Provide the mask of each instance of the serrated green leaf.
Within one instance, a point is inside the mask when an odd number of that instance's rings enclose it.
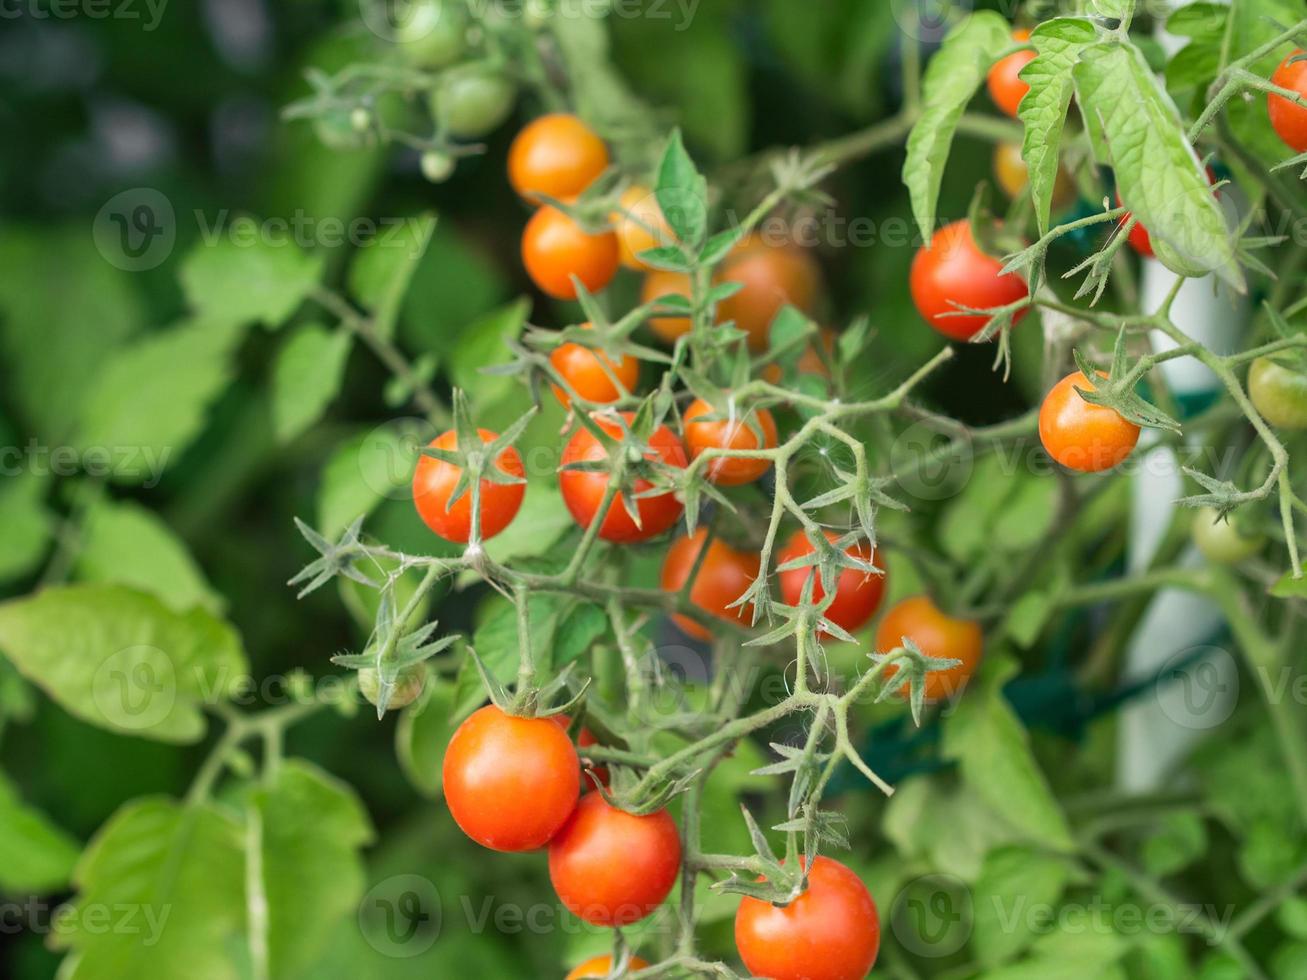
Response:
[[[1011,43],[1010,26],[998,12],[984,10],[973,13],[952,30],[928,64],[923,80],[923,103],[921,114],[909,135],[902,179],[910,194],[913,213],[923,239],[929,240],[934,230],[936,202],[957,123],[996,58]]]
[[[435,214],[406,217],[399,225],[388,228],[356,253],[349,272],[350,292],[371,314],[373,330],[380,336],[387,339],[393,337],[397,320],[411,281],[426,252],[437,223]]]
[[[260,322],[271,328],[278,327],[297,309],[321,278],[323,262],[321,257],[308,254],[291,240],[267,241],[251,218],[241,216],[211,242],[199,244],[183,261],[180,278],[188,302],[196,313],[216,320],[239,323]],[[247,228],[254,234],[247,240],[244,236]]]
[[[339,391],[353,339],[348,331],[341,329],[332,331],[318,324],[306,324],[296,330],[279,351],[273,370],[272,383],[272,418],[274,434],[281,443],[289,442],[316,422]]]
[[[53,588],[0,605],[0,649],[28,679],[76,717],[113,731],[170,742],[192,742],[202,737],[206,728],[202,704],[228,698],[249,670],[239,637],[232,627],[202,609],[176,614],[155,597],[120,586],[78,585]]]

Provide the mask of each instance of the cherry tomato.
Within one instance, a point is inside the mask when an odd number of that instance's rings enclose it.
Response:
[[[688,274],[664,270],[651,270],[646,274],[641,295],[641,304],[647,304],[662,296],[671,295],[691,296],[691,283]],[[692,325],[690,316],[664,316],[650,318],[648,325],[655,335],[668,344],[674,344],[679,337],[691,330]]]
[[[425,685],[426,671],[421,665],[413,665],[402,669],[395,682],[388,704],[388,709],[396,709],[404,707],[412,703],[420,696]],[[363,668],[358,673],[358,683],[360,692],[372,705],[378,705],[380,696],[380,680],[377,670],[373,668]]]
[[[1287,430],[1307,429],[1307,375],[1285,366],[1267,357],[1258,357],[1250,368],[1248,383],[1249,395],[1258,412],[1269,422],[1279,428]]]
[[[717,322],[733,321],[735,326],[747,334],[749,346],[756,351],[766,350],[769,343],[770,326],[777,313],[787,304],[809,313],[814,310],[821,283],[820,269],[809,253],[798,247],[790,245],[772,246],[765,244],[760,236],[752,233],[737,243],[720,267],[716,278],[718,282],[739,282],[744,287],[718,304]]]
[[[439,0],[422,0],[409,4],[406,18],[396,29],[395,40],[406,62],[422,68],[443,68],[456,62],[466,49],[467,13],[461,4]]]
[[[973,621],[951,617],[941,611],[928,596],[919,595],[900,601],[888,611],[877,627],[876,644],[878,652],[887,653],[901,646],[903,637],[909,637],[925,655],[938,658],[960,660],[960,664],[947,670],[933,671],[926,675],[925,696],[929,703],[949,699],[961,692],[979,664],[983,650],[983,635],[980,625]],[[891,664],[886,670],[886,678],[892,677],[898,670],[897,664]],[[905,682],[901,687],[901,694],[906,697],[910,686]]]
[[[580,793],[580,762],[566,731],[551,718],[522,718],[508,715],[492,704],[478,710],[460,725],[447,747],[443,765],[444,799],[459,827],[476,842],[498,851],[530,851],[548,844],[563,827],[576,806]]]
[[[880,928],[877,906],[862,881],[846,865],[821,855],[812,862],[804,891],[793,901],[782,907],[749,896],[742,899],[735,918],[735,941],[742,960],[752,975],[778,980],[861,980],[872,968],[879,952]]]
[[[826,618],[851,634],[863,627],[875,613],[881,602],[888,576],[867,573],[848,567],[840,569],[835,583],[836,591],[834,599],[824,614]],[[818,602],[826,596],[816,566],[786,570],[779,573],[781,595],[785,603],[793,606],[800,602],[806,580],[814,575],[813,599]],[[808,555],[815,551],[805,532],[801,529],[794,533],[777,555],[778,566]],[[846,548],[846,553],[857,559],[883,568],[880,554],[865,542],[860,541]],[[833,544],[840,536],[829,530],[824,533]]]
[[[607,541],[623,543],[647,540],[664,532],[674,525],[683,512],[683,505],[671,491],[648,496],[640,496],[653,487],[647,479],[637,478],[631,488],[641,520],[640,527],[634,522],[619,496],[615,497],[600,528],[599,537]],[[560,488],[567,507],[579,525],[587,529],[600,509],[609,481],[609,473],[562,469],[559,476]],[[646,458],[684,469],[687,462],[681,441],[665,426],[659,426],[651,436]],[[562,466],[575,462],[600,461],[607,459],[605,447],[586,429],[580,427],[566,446],[562,458]],[[616,438],[621,438],[622,429],[616,422],[606,419],[595,419],[602,429]],[[622,415],[629,423],[633,416],[629,412]]]
[[[502,124],[512,112],[516,97],[516,89],[513,81],[495,69],[488,66],[469,64],[444,72],[432,98],[432,110],[438,123],[448,135],[461,139],[477,139],[484,136]]]
[[[581,398],[590,402],[607,403],[619,400],[626,393],[633,392],[639,379],[640,367],[638,359],[620,355],[616,362],[603,352],[595,351],[576,343],[569,342],[558,347],[550,355],[551,364]],[[552,385],[553,392],[565,408],[570,405],[570,396],[561,386]],[[581,324],[584,329],[593,329],[592,323]]]
[[[835,353],[837,338],[836,332],[828,327],[819,327],[819,337],[803,350],[796,364],[797,372],[801,375],[814,375],[822,377],[829,377],[829,370],[818,348],[818,343],[828,356]],[[780,364],[773,362],[764,366],[761,373],[762,378],[772,384],[778,384],[784,376],[783,370]]]
[[[1019,78],[1019,71],[1036,58],[1036,52],[1027,49],[1015,52],[1000,59],[990,68],[987,77],[987,85],[991,98],[997,107],[1009,116],[1016,118],[1021,100],[1029,90],[1029,84]],[[1030,30],[1019,29],[1013,32],[1013,40],[1024,43],[1030,40]]]
[[[419,459],[412,482],[414,501],[420,517],[433,532],[451,542],[466,543],[471,537],[471,492],[467,490],[450,506],[449,499],[457,484],[462,471],[461,467],[423,454]],[[517,514],[525,493],[525,483],[508,484],[492,482],[483,478],[480,482],[480,538],[487,541],[506,528]],[[509,446],[500,453],[494,464],[497,469],[513,477],[522,478],[525,474],[522,459],[515,448]],[[456,431],[448,430],[430,443],[430,447],[445,450],[458,450]],[[479,428],[480,439],[487,444],[497,438],[498,433]]]
[[[777,428],[772,414],[765,408],[755,409],[752,413],[761,432],[762,442],[760,447],[759,436],[750,427],[747,417],[714,420],[703,418],[714,413],[714,407],[702,399],[696,399],[688,408],[684,417],[685,442],[691,459],[695,459],[708,449],[754,450],[775,448],[777,444]],[[709,481],[719,485],[732,486],[752,482],[764,474],[772,465],[769,459],[735,458],[719,457],[709,462],[706,475]]]
[[[731,608],[732,604],[745,593],[759,574],[760,556],[739,550],[716,537],[709,545],[690,591],[690,601],[703,610],[726,621],[746,626],[752,622],[753,604]],[[704,547],[707,530],[700,526],[693,535],[679,537],[669,549],[662,568],[661,585],[666,592],[678,592],[684,587]],[[693,620],[677,614],[673,620],[689,635],[706,641],[712,637],[710,631]]]
[[[557,299],[576,299],[577,289],[571,277],[576,276],[589,292],[598,292],[607,286],[617,271],[619,260],[616,236],[612,232],[588,233],[568,215],[554,207],[542,207],[529,220],[524,231],[521,246],[523,262],[530,277],[543,292]]]
[[[1015,199],[1025,192],[1029,182],[1028,166],[1021,154],[1021,144],[1014,142],[1001,142],[994,147],[993,168],[997,183],[1009,198]],[[1075,201],[1077,194],[1074,182],[1066,171],[1059,166],[1055,179],[1051,204],[1054,212],[1064,209]]]
[[[626,926],[647,916],[668,896],[679,874],[681,851],[677,829],[666,809],[640,817],[612,807],[596,792],[582,797],[570,818],[549,845],[549,875],[559,898],[572,913],[590,924],[606,927]]]
[[[1272,126],[1283,142],[1297,153],[1307,152],[1307,108],[1276,94],[1268,94],[1267,101],[1269,118]],[[1305,55],[1303,49],[1296,49],[1281,62],[1271,77],[1271,82],[1279,87],[1296,92],[1301,96],[1307,96],[1307,60],[1293,61]]]
[[[988,318],[982,314],[959,314],[959,306],[987,309],[1008,305],[1029,295],[1028,285],[1015,273],[999,275],[1003,263],[979,250],[966,219],[945,226],[935,233],[929,245],[918,250],[912,264],[910,275],[910,290],[918,313],[937,331],[955,340],[968,340],[987,326]],[[1019,322],[1029,310],[1025,308],[1016,314],[1013,323]]]
[[[593,958],[579,965],[568,974],[565,980],[589,980],[589,978],[609,978],[614,965],[612,957],[608,955],[601,955]],[[626,972],[634,972],[649,966],[648,962],[637,956],[632,956],[629,961]]]
[[[1052,458],[1067,468],[1083,472],[1096,472],[1112,468],[1125,460],[1132,453],[1140,434],[1140,428],[1112,409],[1085,401],[1076,390],[1094,391],[1096,386],[1080,372],[1075,371],[1065,377],[1052,388],[1041,405],[1038,426],[1042,445]]]
[[[1217,510],[1211,507],[1203,507],[1195,514],[1192,529],[1193,540],[1198,549],[1209,561],[1219,564],[1237,564],[1259,553],[1265,543],[1265,538],[1259,535],[1246,535],[1229,519],[1221,519]]]
[[[659,206],[655,195],[649,188],[641,186],[631,186],[619,198],[620,208],[612,215],[619,245],[621,262],[629,268],[636,270],[646,270],[650,268],[638,258],[640,253],[669,244],[673,241],[673,236]]]
[[[508,167],[510,183],[521,197],[532,199],[540,193],[559,200],[571,199],[583,192],[609,165],[609,155],[604,142],[575,115],[556,113],[537,118],[522,129],[515,138],[509,150]]]

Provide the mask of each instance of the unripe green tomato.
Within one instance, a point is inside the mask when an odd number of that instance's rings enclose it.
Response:
[[[396,709],[409,705],[419,697],[425,684],[425,670],[418,664],[403,669],[396,680],[387,709]],[[368,701],[374,705],[378,704],[380,693],[380,679],[377,671],[372,668],[364,668],[359,671],[358,682],[360,691]]]
[[[439,151],[431,150],[422,154],[420,164],[423,175],[429,181],[433,183],[441,183],[447,180],[454,172],[456,165],[454,158],[448,154]]]
[[[1198,510],[1193,520],[1192,531],[1193,540],[1200,552],[1211,562],[1221,564],[1237,564],[1257,554],[1266,542],[1263,536],[1246,536],[1230,520],[1218,520],[1218,512],[1215,508],[1205,507]]]
[[[1281,429],[1294,430],[1307,428],[1307,374],[1293,370],[1267,357],[1259,357],[1253,363],[1250,369],[1248,381],[1249,394],[1256,409],[1270,423]]]
[[[476,139],[488,134],[505,121],[513,110],[516,94],[515,84],[501,73],[485,66],[469,65],[452,70],[444,75],[432,99],[432,110],[442,130],[450,136],[463,139]]]
[[[314,119],[313,123],[315,132],[323,144],[333,149],[340,150],[357,149],[367,144],[367,134],[359,131],[354,124],[353,111],[342,108],[333,108]]]
[[[362,133],[366,133],[371,129],[372,123],[372,115],[368,110],[362,107],[358,107],[351,111],[350,120],[352,128],[357,132]]]
[[[1179,275],[1191,278],[1201,278],[1213,272],[1213,267],[1198,264],[1185,258],[1175,249],[1169,245],[1157,235],[1153,233],[1150,243],[1156,257],[1167,269]]]
[[[411,5],[409,16],[397,32],[396,41],[406,61],[414,66],[431,69],[442,68],[455,63],[465,52],[468,21],[466,10],[462,4],[453,0],[418,0]]]

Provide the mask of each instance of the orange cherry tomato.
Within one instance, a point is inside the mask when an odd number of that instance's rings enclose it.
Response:
[[[650,270],[646,275],[642,288],[641,303],[646,304],[662,296],[669,295],[680,295],[689,298],[693,292],[688,274],[664,270]],[[692,324],[690,316],[664,316],[651,318],[648,322],[650,328],[658,338],[669,344],[674,344],[679,337],[691,330]]]
[[[421,519],[434,533],[451,542],[466,543],[471,537],[471,492],[466,490],[451,506],[449,501],[462,473],[461,467],[423,454],[419,459],[412,482],[414,503]],[[525,493],[525,483],[505,484],[482,479],[480,483],[480,535],[482,540],[490,539],[505,529],[517,514]],[[509,447],[501,451],[495,462],[497,469],[511,476],[521,478],[525,476],[522,459],[515,448]],[[456,432],[450,429],[432,441],[430,447],[450,451],[458,449]],[[481,438],[486,444],[497,438],[499,434],[485,429],[478,429]]]
[[[996,182],[1009,198],[1017,198],[1024,192],[1029,182],[1029,169],[1021,154],[1021,144],[1014,142],[1003,142],[996,145],[993,160],[993,168]],[[1051,204],[1054,212],[1064,209],[1075,201],[1077,194],[1074,182],[1066,170],[1059,167],[1055,179]]]
[[[606,287],[616,273],[619,263],[616,235],[610,232],[588,233],[568,215],[553,207],[542,207],[531,218],[524,229],[521,247],[522,258],[527,271],[534,283],[546,294],[557,299],[571,300],[577,297],[577,288],[571,277],[576,276],[590,293],[597,292]]]
[[[772,980],[861,980],[872,968],[879,952],[880,930],[878,910],[866,886],[846,865],[821,855],[813,861],[803,893],[783,908],[753,897],[743,897],[735,917],[735,938],[738,951],[750,974]]]
[[[758,555],[741,551],[716,538],[709,544],[690,591],[690,601],[707,613],[745,627],[752,622],[753,609],[752,604],[731,608],[732,604],[745,593],[759,574],[760,560]],[[703,550],[708,531],[700,526],[693,535],[680,537],[669,548],[662,568],[661,585],[665,592],[678,592],[683,588]],[[711,639],[711,633],[704,626],[682,615],[675,615],[674,620],[687,634],[702,640]]]
[[[867,573],[848,567],[840,569],[835,583],[836,595],[824,614],[827,619],[850,633],[856,632],[870,620],[880,605],[887,582],[887,576]],[[798,605],[807,579],[814,576],[813,599],[818,602],[826,596],[816,566],[797,568],[779,572],[781,596],[787,605]],[[804,531],[800,529],[794,533],[777,555],[777,564],[781,565],[813,553],[815,549]],[[860,541],[846,548],[846,554],[883,569],[880,553],[865,542]],[[833,544],[840,536],[827,529],[826,536]]]
[[[549,874],[558,897],[571,912],[584,921],[602,927],[626,926],[648,916],[667,897],[678,877],[682,852],[676,826],[666,809],[640,817],[612,807],[597,792],[582,797],[571,817],[549,845]]]
[[[999,59],[990,69],[987,76],[987,86],[991,97],[996,106],[1009,116],[1016,118],[1020,102],[1029,90],[1029,84],[1019,78],[1019,71],[1036,58],[1036,53],[1031,50],[1021,50]],[[1013,32],[1013,39],[1018,42],[1028,42],[1030,37],[1030,30],[1019,29]]]
[[[714,420],[703,418],[715,412],[713,406],[702,399],[696,399],[687,410],[684,417],[685,443],[692,461],[709,449],[753,450],[776,448],[778,435],[775,420],[766,408],[752,410],[761,433],[762,442],[759,446],[759,436],[749,426],[747,417]],[[771,460],[765,459],[719,457],[709,462],[706,475],[709,481],[719,485],[732,486],[752,482],[762,476],[771,466]]]
[[[920,595],[902,600],[889,610],[879,624],[876,633],[876,644],[878,652],[887,653],[901,646],[903,637],[909,637],[926,656],[962,661],[959,665],[945,670],[931,672],[926,675],[925,698],[929,703],[949,699],[961,693],[978,666],[983,650],[983,635],[980,625],[973,621],[951,617],[941,611],[928,596]],[[897,673],[897,664],[892,664],[885,670],[887,679]],[[910,690],[906,681],[901,687],[901,693],[905,698]]]
[[[1112,409],[1085,401],[1076,390],[1094,391],[1096,386],[1078,370],[1065,377],[1052,388],[1041,405],[1038,425],[1041,442],[1050,456],[1065,467],[1082,472],[1096,472],[1112,468],[1125,460],[1132,453],[1140,434],[1140,428]]]
[[[683,512],[684,506],[671,491],[650,496],[640,496],[653,487],[647,479],[638,478],[631,488],[641,520],[638,527],[619,497],[615,497],[599,530],[599,537],[610,542],[624,543],[648,540],[664,532],[674,525]],[[567,507],[579,525],[587,529],[598,514],[610,479],[609,473],[562,469],[559,476],[560,488]],[[668,465],[684,468],[687,462],[681,441],[665,426],[659,426],[651,436],[646,458],[660,460]],[[562,458],[562,466],[575,462],[599,461],[607,459],[606,448],[587,430],[581,427],[566,445]],[[595,419],[602,429],[616,438],[621,438],[622,429],[616,422],[606,419]],[[629,424],[633,416],[630,412],[623,415]]]
[[[604,142],[575,115],[556,113],[537,118],[522,129],[514,139],[508,154],[508,168],[510,183],[519,195],[531,201],[541,194],[560,200],[572,198],[583,192],[609,165],[609,155]]]
[[[478,710],[459,726],[447,748],[443,764],[443,789],[448,808],[459,826],[468,836],[484,846],[499,851],[527,851],[543,847],[558,833],[574,810],[580,793],[580,762],[566,731],[552,719],[511,717],[492,704]]]
[[[659,206],[655,195],[648,187],[633,186],[626,189],[619,198],[620,207],[612,216],[618,240],[622,264],[634,270],[646,270],[650,268],[637,257],[643,252],[669,244],[673,241],[673,236]]]
[[[589,402],[608,403],[619,400],[624,394],[633,392],[638,382],[640,370],[639,359],[620,355],[615,363],[606,353],[587,348],[577,343],[570,342],[559,346],[550,355],[551,364],[581,398]],[[553,392],[563,406],[568,407],[572,398],[560,385],[552,385]],[[593,324],[587,322],[582,324],[583,329],[593,329]]]
[[[1267,94],[1268,113],[1272,127],[1284,143],[1298,153],[1307,152],[1307,108],[1277,94]],[[1307,60],[1293,61],[1305,55],[1303,49],[1296,49],[1281,62],[1271,77],[1271,82],[1280,87],[1297,93],[1307,98]]]
[[[738,243],[724,261],[716,276],[717,282],[737,282],[743,284],[740,290],[717,305],[717,322],[733,321],[735,326],[747,334],[749,346],[756,351],[767,350],[772,320],[785,305],[792,305],[808,314],[814,310],[821,285],[820,268],[808,252],[794,245],[769,246],[756,234],[750,234]]]
[[[935,233],[928,247],[919,248],[913,261],[910,274],[910,291],[918,313],[937,331],[955,340],[968,340],[987,326],[988,318],[982,314],[961,314],[958,306],[983,309],[1005,306],[1029,295],[1028,285],[1016,273],[1000,274],[1003,263],[980,250],[973,237],[969,222],[961,220],[945,226]],[[1013,323],[1019,322],[1029,310],[1024,308],[1016,314]]]
[[[604,954],[586,961],[575,968],[568,974],[565,980],[590,980],[590,978],[605,978],[609,977],[614,965],[611,955]],[[649,966],[648,962],[637,956],[631,956],[627,968],[628,972],[634,972]]]

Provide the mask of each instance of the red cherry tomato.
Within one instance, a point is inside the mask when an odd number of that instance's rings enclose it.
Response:
[[[847,866],[821,855],[813,861],[803,893],[783,908],[749,896],[742,900],[735,918],[735,941],[742,959],[751,974],[776,980],[861,980],[872,968],[879,952],[880,928],[877,907],[863,882]]]
[[[702,399],[696,399],[687,410],[684,417],[685,442],[691,459],[696,459],[707,449],[725,449],[740,450],[771,449],[777,445],[777,428],[772,414],[766,409],[757,409],[753,412],[762,436],[761,447],[758,436],[749,426],[747,418],[702,420],[715,412],[713,406]],[[709,461],[706,476],[711,483],[728,486],[739,485],[752,482],[762,476],[772,465],[769,459],[735,458],[720,457]]]
[[[650,496],[640,496],[654,486],[648,480],[638,477],[631,488],[641,521],[638,526],[619,497],[615,497],[600,528],[599,537],[610,542],[631,542],[647,540],[664,532],[674,525],[683,512],[683,505],[671,491]],[[579,525],[588,528],[600,509],[609,481],[609,473],[562,469],[559,476],[560,488],[567,507]],[[684,469],[687,461],[681,441],[665,426],[659,426],[650,437],[646,458]],[[580,428],[565,447],[561,465],[579,462],[601,461],[607,459],[606,449],[588,430]],[[614,420],[596,419],[602,429],[616,438],[621,438],[622,429]],[[634,415],[625,412],[623,416],[629,424]]]
[[[1005,306],[1029,295],[1028,285],[1016,273],[1000,274],[1003,263],[979,250],[966,219],[945,226],[934,234],[929,246],[919,249],[912,264],[910,275],[910,289],[917,311],[937,331],[955,340],[968,340],[987,326],[988,318],[982,314],[960,314],[959,306],[982,309]],[[1029,310],[1025,308],[1016,314],[1013,323],[1019,322]]]
[[[689,276],[684,273],[661,270],[649,270],[644,281],[641,296],[641,304],[647,304],[660,297],[670,295],[691,296],[691,284]],[[650,328],[655,335],[666,343],[673,344],[682,335],[689,332],[692,326],[691,318],[687,316],[662,316],[651,318],[648,322]]]
[[[1272,126],[1283,142],[1297,153],[1307,152],[1307,108],[1277,94],[1267,94],[1268,112]],[[1270,79],[1275,85],[1307,97],[1307,60],[1292,60],[1304,56],[1303,49],[1295,49],[1277,68]]]
[[[619,255],[616,237],[612,232],[588,233],[568,215],[553,207],[542,207],[531,218],[524,229],[521,247],[522,258],[527,271],[534,283],[546,294],[557,299],[571,300],[577,297],[577,288],[571,277],[576,276],[589,292],[598,292],[608,285],[618,269]]]
[[[442,767],[445,800],[457,824],[470,838],[491,849],[512,852],[534,850],[547,844],[567,821],[577,802],[580,790],[579,759],[565,731],[553,719],[513,717],[490,704],[478,710],[459,726],[448,746]]]
[[[571,817],[549,845],[549,873],[558,897],[573,914],[593,925],[611,927],[628,925],[649,915],[664,900],[676,882],[680,866],[681,850],[677,827],[665,809],[642,817],[611,807],[597,792],[582,797]]]
[[[614,965],[612,957],[608,955],[601,955],[593,958],[579,965],[568,974],[565,980],[590,980],[590,978],[609,978]],[[649,966],[648,962],[637,956],[632,956],[628,962],[627,972],[634,972]]]
[[[1067,468],[1083,472],[1096,472],[1112,468],[1125,460],[1132,453],[1140,434],[1140,428],[1112,409],[1085,401],[1076,390],[1093,391],[1096,385],[1077,370],[1066,376],[1051,389],[1041,406],[1039,417],[1039,434],[1044,448],[1052,458]]]
[[[825,617],[851,634],[863,627],[875,613],[881,602],[887,581],[887,576],[866,573],[852,568],[842,568],[837,576],[835,598],[825,612]],[[804,586],[809,577],[814,577],[813,601],[820,601],[825,595],[816,566],[786,570],[779,573],[781,596],[787,605],[797,605],[801,599]],[[809,555],[815,550],[804,531],[797,530],[776,556],[778,565]],[[861,540],[845,549],[848,555],[883,568],[880,553]],[[825,531],[826,537],[833,543],[840,537],[831,531]]]
[[[903,637],[909,637],[926,656],[962,661],[959,665],[945,670],[931,672],[926,676],[925,697],[930,702],[950,699],[961,692],[979,664],[983,650],[983,635],[980,625],[973,621],[951,617],[941,611],[928,596],[918,595],[901,601],[889,610],[878,626],[876,633],[876,644],[878,652],[887,653],[901,646]],[[886,670],[886,678],[892,677],[898,670],[897,664],[891,664]],[[901,694],[906,697],[910,686],[905,682],[901,687]]]
[[[1036,52],[1029,50],[1020,50],[1002,58],[990,68],[987,77],[987,86],[991,97],[996,106],[1009,116],[1016,118],[1021,100],[1029,90],[1029,85],[1019,77],[1019,71],[1036,58]],[[1027,42],[1030,38],[1030,30],[1019,29],[1013,32],[1013,39],[1018,42]]]
[[[716,537],[709,545],[690,591],[690,600],[701,609],[727,621],[746,626],[752,622],[753,604],[731,608],[731,604],[740,598],[759,575],[760,556],[740,551]],[[683,588],[703,549],[708,530],[701,527],[693,535],[678,538],[669,549],[662,568],[661,585],[666,592],[678,592]],[[674,619],[685,632],[704,641],[710,639],[711,633],[697,622],[678,614]]]
[[[792,305],[808,313],[814,311],[821,284],[820,269],[807,251],[792,245],[767,246],[758,234],[750,234],[740,241],[726,258],[716,276],[717,282],[735,282],[743,284],[741,290],[717,304],[717,322],[733,321],[736,327],[748,334],[748,344],[755,352],[768,349],[771,323],[783,306]]]
[[[577,343],[565,343],[554,350],[550,356],[551,365],[581,398],[591,402],[606,403],[617,401],[626,393],[634,392],[639,378],[640,368],[639,359],[620,355],[615,362],[605,353],[587,348]],[[553,392],[564,407],[569,407],[571,399],[566,390],[558,385],[551,385]],[[592,324],[588,322],[581,325],[586,329],[592,329]]]
[[[509,150],[508,167],[510,182],[519,195],[532,201],[541,193],[560,201],[571,198],[583,192],[609,165],[609,155],[603,141],[575,115],[556,113],[537,118],[522,129],[515,138]]]
[[[414,502],[420,517],[433,532],[451,542],[466,543],[471,537],[471,492],[466,490],[451,506],[449,500],[462,472],[461,467],[423,454],[419,459],[412,482]],[[507,484],[497,483],[482,479],[480,483],[480,533],[483,541],[503,531],[517,514],[525,493],[525,483]],[[494,463],[497,468],[510,476],[521,478],[525,475],[522,460],[516,449],[510,446],[501,452]],[[454,450],[458,449],[456,431],[448,430],[430,443],[431,448]],[[487,429],[478,429],[481,439],[488,444],[499,435]]]

